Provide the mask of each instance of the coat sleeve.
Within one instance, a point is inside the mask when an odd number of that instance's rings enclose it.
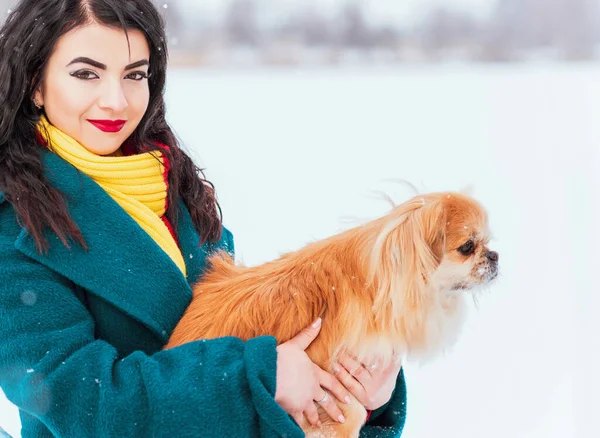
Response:
[[[276,340],[271,337],[259,337],[245,342],[233,337],[194,342],[150,355],[137,351],[120,359],[115,348],[105,341],[94,339],[94,320],[73,292],[73,285],[65,278],[22,254],[14,247],[16,223],[13,214],[9,220],[0,207],[0,384],[8,399],[20,409],[39,420],[57,437],[126,436],[180,437],[217,436],[271,437],[275,436],[302,437],[302,432],[274,400],[276,377]]]
[[[405,379],[403,370],[401,370],[396,383],[396,387],[389,402],[380,408],[372,412],[371,416],[364,427],[361,429],[360,438],[396,438],[401,436],[406,420],[406,404],[407,400]]]

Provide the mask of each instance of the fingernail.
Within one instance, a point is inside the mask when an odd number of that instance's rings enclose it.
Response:
[[[350,404],[351,402],[351,400],[349,396],[346,396],[344,399],[344,400],[346,404]]]
[[[336,374],[339,373],[340,369],[338,365],[336,364],[334,364],[333,367],[334,374],[335,372]]]
[[[338,419],[340,423],[344,423],[345,422],[345,418],[341,413],[338,417]]]
[[[320,317],[312,324],[313,329],[314,328],[318,328],[321,324],[322,321]]]

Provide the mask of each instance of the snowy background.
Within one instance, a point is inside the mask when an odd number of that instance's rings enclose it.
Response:
[[[596,371],[600,364],[598,302],[600,188],[600,64],[488,65],[446,65],[359,69],[170,70],[168,88],[168,116],[173,127],[216,186],[226,225],[235,233],[238,260],[252,266],[386,212],[389,206],[371,193],[382,189],[400,203],[411,195],[404,187],[385,180],[399,178],[409,180],[424,191],[470,189],[488,209],[493,233],[492,248],[500,252],[501,276],[472,312],[463,336],[452,353],[425,367],[406,366],[409,404],[404,438],[580,438],[595,437],[600,429],[600,383]],[[0,402],[0,426],[16,437],[20,426],[16,410],[2,398]]]

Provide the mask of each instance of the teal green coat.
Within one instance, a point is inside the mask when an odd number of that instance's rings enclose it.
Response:
[[[268,335],[244,342],[232,337],[193,342],[170,350],[160,351],[191,300],[191,285],[200,277],[210,251],[221,248],[234,252],[232,235],[226,228],[219,243],[198,246],[199,239],[186,208],[182,205],[183,214],[176,231],[187,269],[187,277],[123,209],[119,207],[96,183],[53,153],[44,152],[45,171],[49,182],[67,196],[70,214],[79,226],[89,247],[87,253],[78,244],[66,249],[54,234],[47,233],[51,249],[45,255],[38,254],[33,238],[17,224],[13,208],[0,193],[0,385],[8,398],[20,409],[23,437],[252,437],[303,437],[302,431],[274,400],[276,377],[276,340]],[[400,435],[405,421],[405,383],[401,374],[394,396],[388,405],[375,412],[361,437],[391,437]]]

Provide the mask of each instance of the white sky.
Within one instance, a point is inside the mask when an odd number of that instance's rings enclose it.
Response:
[[[471,12],[478,16],[486,16],[494,6],[497,0],[362,0],[373,19],[382,22],[394,22],[398,24],[410,24],[425,10],[438,5],[453,7]],[[294,9],[310,3],[317,4],[324,10],[334,10],[349,0],[262,0],[276,3],[278,11],[285,8]],[[230,2],[226,0],[180,0],[180,4],[186,8],[196,9],[209,15],[220,14]],[[169,1],[164,1],[168,5]]]

